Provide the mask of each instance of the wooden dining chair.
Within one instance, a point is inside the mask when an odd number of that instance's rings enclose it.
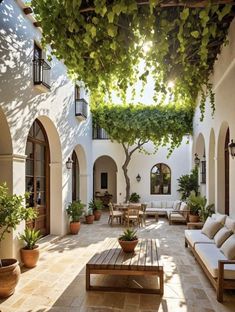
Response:
[[[140,207],[133,206],[129,206],[124,216],[124,224],[128,226],[129,228],[130,224],[134,225],[135,224],[139,226],[141,225],[141,222],[139,214],[140,210]]]
[[[115,218],[118,222],[119,221],[120,224],[122,224],[123,218],[123,213],[121,211],[117,211],[113,209],[113,204],[111,203],[109,203],[109,215],[108,224],[112,223],[111,224],[111,226],[113,225],[113,221]]]

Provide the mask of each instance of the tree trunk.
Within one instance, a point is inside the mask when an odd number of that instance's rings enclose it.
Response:
[[[122,167],[126,183],[126,190],[125,201],[126,203],[129,199],[130,195],[130,179],[128,175],[128,165],[130,161],[131,158],[129,154],[126,154],[126,158],[124,163]]]

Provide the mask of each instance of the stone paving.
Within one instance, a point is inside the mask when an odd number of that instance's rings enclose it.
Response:
[[[148,294],[117,293],[101,292],[85,292],[85,265],[95,252],[99,249],[106,237],[118,237],[123,229],[120,225],[109,226],[107,222],[108,216],[105,212],[100,221],[96,221],[93,225],[82,224],[79,234],[75,236],[68,235],[57,241],[52,243],[41,252],[39,264],[33,269],[27,270],[23,268],[20,281],[13,296],[0,301],[0,312],[41,312],[45,311],[58,312],[156,312],[220,312],[235,311],[235,291],[226,291],[223,304],[217,303],[215,292],[200,267],[194,259],[190,250],[184,247],[184,225],[168,225],[166,218],[160,218],[157,224],[154,218],[147,219],[146,227],[138,229],[138,236],[144,238],[157,238],[159,242],[165,275],[164,296]],[[99,282],[110,283],[126,283],[127,277],[106,277],[98,276]],[[152,284],[151,279],[141,280],[141,283]],[[138,278],[133,282],[138,283]]]

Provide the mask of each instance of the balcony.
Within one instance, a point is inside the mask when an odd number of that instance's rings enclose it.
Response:
[[[36,59],[34,60],[33,61],[33,77],[34,85],[39,87],[42,91],[48,91],[49,88],[50,90],[50,73],[51,67],[46,63],[44,59]]]
[[[104,129],[99,127],[93,126],[93,139],[105,140],[106,138],[106,140],[110,138],[109,137],[107,133]]]
[[[87,119],[88,109],[88,105],[85,99],[75,99],[75,115],[77,118],[77,119],[81,121]]]

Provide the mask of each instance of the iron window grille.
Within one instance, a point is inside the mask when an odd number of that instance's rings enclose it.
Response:
[[[47,62],[43,59],[39,58],[33,60],[33,75],[34,85],[42,85],[49,89],[50,89],[50,72],[51,68]]]

